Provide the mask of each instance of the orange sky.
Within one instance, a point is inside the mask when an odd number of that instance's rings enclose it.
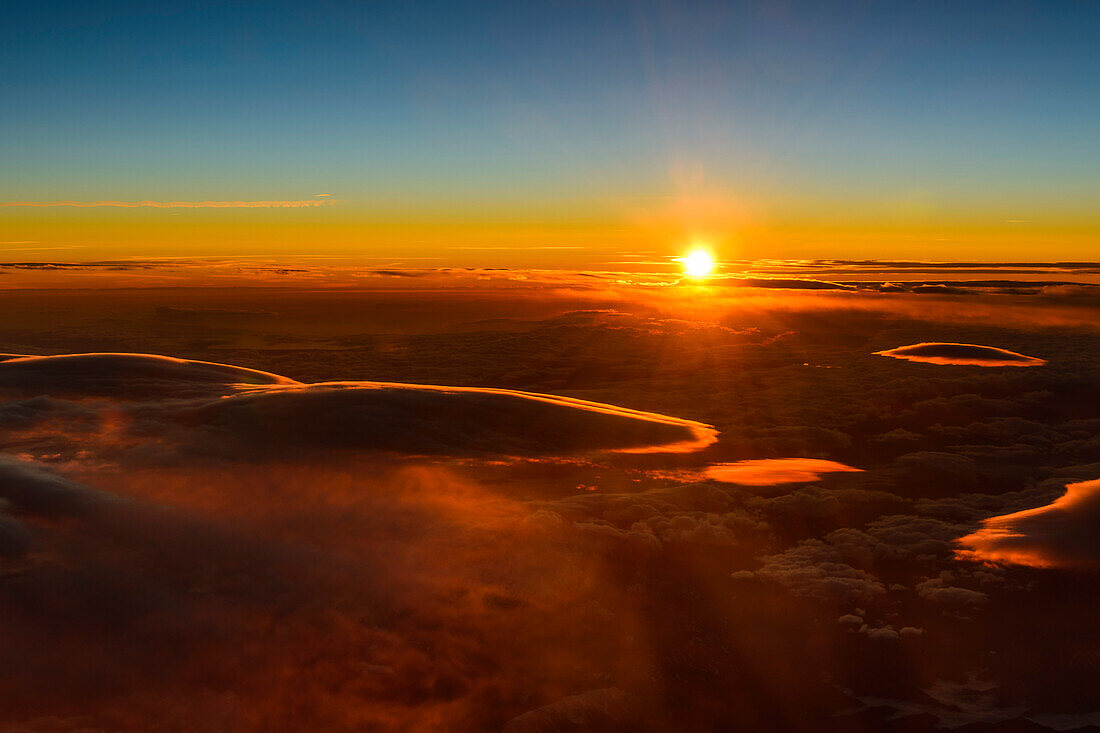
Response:
[[[599,211],[594,206],[548,211],[424,211],[412,206],[408,210],[380,211],[340,200],[315,207],[316,200],[278,202],[204,202],[202,207],[171,201],[169,206],[0,206],[0,261],[89,261],[120,258],[269,256],[294,257],[306,255],[396,258],[412,262],[427,258],[444,265],[607,269],[606,263],[628,258],[677,255],[698,243],[710,247],[720,259],[831,258],[1003,261],[1084,260],[1095,259],[1098,225],[1081,214],[1037,219],[1011,219],[954,214],[887,212],[850,218],[821,211],[773,211],[699,206],[674,208],[665,204]]]

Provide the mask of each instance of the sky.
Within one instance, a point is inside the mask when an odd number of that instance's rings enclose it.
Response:
[[[1086,2],[561,2],[549,3],[331,2],[10,2],[0,7],[0,261],[81,261],[154,257],[317,256],[496,266],[604,268],[625,252],[669,257],[701,242],[726,259],[825,257],[1050,261],[1094,259],[1100,224],[1095,203],[1100,192],[1100,59],[1095,52],[1100,6]]]

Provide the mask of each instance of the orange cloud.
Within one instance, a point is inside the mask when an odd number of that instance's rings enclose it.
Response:
[[[985,519],[981,529],[957,540],[961,548],[955,553],[959,558],[995,564],[1011,564],[1038,567],[1100,567],[1100,541],[1097,529],[1100,525],[1100,479],[1066,485],[1066,494],[1046,506]]]
[[[963,365],[993,367],[1005,366],[1026,367],[1047,364],[1046,360],[999,348],[971,344],[927,342],[876,352],[875,354],[904,360],[945,365]]]
[[[242,201],[167,201],[121,201],[109,200],[81,202],[77,201],[16,201],[0,202],[0,207],[69,207],[84,208],[107,207],[130,208],[303,208],[324,206],[333,203],[333,199],[314,199],[308,200]]]
[[[858,472],[863,470],[832,461],[819,459],[793,458],[750,460],[731,463],[714,464],[705,470],[705,478],[728,483],[759,486],[817,481],[822,473],[839,472]]]

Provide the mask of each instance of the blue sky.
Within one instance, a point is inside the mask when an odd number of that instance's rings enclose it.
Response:
[[[761,200],[770,211],[833,209],[843,215],[914,196],[947,212],[977,209],[1041,211],[1081,219],[1100,195],[1099,4],[1087,2],[746,2],[549,2],[545,3],[341,2],[7,2],[0,9],[0,200],[206,200],[297,199],[328,191],[355,206],[394,205],[413,211],[520,209],[564,216],[599,215],[606,199],[672,195],[686,185],[733,190]]]

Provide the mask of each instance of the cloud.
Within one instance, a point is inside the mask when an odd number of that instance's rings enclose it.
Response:
[[[419,278],[429,276],[430,272],[407,270],[385,269],[376,269],[366,274],[381,277],[410,278]]]
[[[1066,731],[1079,730],[1096,727],[1100,728],[1100,710],[1079,714],[1051,713],[1040,713],[1029,715],[1028,719],[1050,729],[1058,731]]]
[[[805,486],[791,493],[768,497],[756,496],[749,498],[747,505],[762,512],[778,527],[795,527],[806,521],[816,522],[818,526],[850,527],[875,518],[907,509],[910,502],[892,493],[849,488],[845,489],[827,489],[817,486]]]
[[[945,493],[962,493],[976,488],[978,483],[977,465],[974,460],[966,456],[943,452],[927,451],[919,451],[900,456],[895,460],[900,470],[900,483],[921,495],[941,495]]]
[[[921,702],[868,696],[856,696],[857,700],[869,708],[884,707],[894,709],[894,713],[888,720],[906,718],[910,716],[933,716],[937,724],[925,726],[930,730],[959,728],[972,725],[989,727],[1021,717],[1027,711],[1024,706],[1004,707],[998,706],[997,684],[977,678],[974,674],[970,674],[964,684],[938,679],[929,687],[922,690]],[[1007,730],[1017,729],[1009,722]],[[916,730],[925,729],[912,726]]]
[[[796,458],[750,460],[712,465],[703,472],[706,478],[727,483],[757,486],[765,486],[789,483],[806,483],[818,480],[822,474],[834,472],[859,472],[863,470],[837,462],[820,459]]]
[[[1066,485],[1065,494],[1049,505],[985,519],[981,529],[958,540],[960,558],[991,563],[1045,567],[1100,568],[1100,479]]]
[[[938,604],[962,606],[986,604],[989,600],[989,596],[985,593],[965,588],[950,585],[941,578],[932,578],[916,585],[916,590],[921,597]]]
[[[333,203],[333,199],[310,199],[308,200],[270,200],[248,201],[125,201],[106,200],[98,201],[16,201],[0,202],[0,207],[28,207],[45,208],[62,207],[87,208],[109,207],[122,208],[308,208],[325,206]]]
[[[111,501],[112,497],[62,477],[36,464],[0,455],[0,497],[18,510],[46,516],[78,515],[101,508],[105,501]]]
[[[966,531],[963,526],[927,517],[898,514],[882,517],[866,525],[863,531],[848,529],[837,530],[826,537],[833,543],[845,550],[851,555],[857,555],[859,547],[863,545],[878,559],[908,559],[932,556],[950,557],[953,547],[952,542]]]
[[[31,543],[32,534],[25,524],[3,512],[10,509],[24,516],[52,518],[71,517],[86,517],[118,504],[116,498],[65,478],[37,464],[0,454],[0,557],[22,554]]]
[[[733,287],[740,287],[774,289],[819,290],[832,290],[849,291],[856,290],[854,286],[846,284],[821,280],[809,279],[781,278],[745,278],[737,276],[708,278],[707,285],[721,285]]]
[[[12,517],[0,514],[0,556],[9,556],[21,554],[25,551],[30,543],[31,534],[24,525]]]
[[[595,402],[550,395],[491,388],[454,387],[378,382],[333,382],[306,385],[275,374],[221,364],[144,354],[97,353],[15,358],[0,362],[0,390],[22,395],[75,398],[100,397],[136,404],[121,414],[122,429],[135,438],[153,436],[175,440],[184,450],[201,448],[227,457],[236,451],[273,457],[289,452],[345,449],[413,455],[480,456],[524,456],[573,454],[610,450],[632,452],[681,452],[699,449],[716,441],[716,430],[702,423]],[[43,406],[36,406],[34,417],[43,413]]]
[[[591,690],[563,698],[543,707],[528,712],[514,718],[504,726],[503,733],[551,733],[555,731],[593,730],[624,730],[645,725],[645,718],[641,713],[642,705],[630,695],[617,688]]]
[[[886,593],[886,588],[873,574],[846,563],[840,551],[835,547],[819,540],[807,540],[784,552],[764,557],[762,566],[754,572],[740,571],[734,574],[734,579],[744,579],[752,576],[780,584],[794,595],[836,601],[866,601]]]
[[[506,719],[534,706],[518,707],[516,693],[505,691],[505,709],[492,724],[468,719],[479,684],[499,687],[481,644],[467,645],[455,628],[478,628],[486,647],[519,678],[527,676],[525,650],[506,638],[514,633],[514,604],[482,600],[516,598],[526,581],[537,585],[542,574],[524,573],[519,584],[494,581],[491,567],[501,559],[476,550],[479,541],[507,554],[508,563],[523,562],[522,531],[499,529],[499,507],[439,473],[399,476],[368,471],[357,477],[358,498],[340,502],[339,470],[273,471],[254,465],[245,483],[214,472],[203,477],[184,471],[178,484],[163,474],[121,487],[133,495],[127,502],[27,462],[5,459],[0,462],[0,488],[33,527],[33,555],[4,559],[0,638],[7,662],[0,674],[5,722],[14,730],[146,730],[152,720],[172,720],[170,728],[248,730],[306,726],[320,717],[333,730],[386,729],[431,729],[441,714],[464,730],[499,729]],[[209,487],[227,511],[184,511],[178,508]],[[70,512],[73,497],[93,497],[97,511]],[[7,523],[0,522],[0,547],[11,546]],[[210,690],[226,693],[221,705],[209,705]],[[154,491],[160,491],[160,507],[145,500]],[[33,714],[58,716],[51,725]]]
[[[268,310],[258,310],[219,308],[186,308],[171,306],[160,306],[153,311],[158,318],[183,321],[196,320],[213,320],[239,318],[268,318],[278,316],[278,313]]]
[[[911,292],[916,294],[949,295],[963,295],[970,292],[967,288],[963,287],[951,286],[940,283],[929,283],[917,285],[911,288]]]
[[[992,367],[1009,366],[1026,367],[1047,364],[1046,360],[1021,354],[1000,348],[960,343],[925,342],[882,351],[873,352],[877,355],[918,362],[948,365],[968,365]]]
[[[258,461],[243,472],[199,471],[193,466],[120,476],[112,469],[97,474],[131,501],[108,501],[103,511],[34,525],[34,552],[3,577],[0,638],[8,662],[0,672],[5,723],[13,730],[146,730],[155,723],[183,730],[258,730],[321,727],[331,730],[476,730],[667,729],[661,694],[667,672],[650,673],[652,631],[666,635],[662,643],[689,648],[692,637],[667,609],[650,619],[604,571],[622,554],[570,524],[470,485],[437,468],[387,468],[385,463],[321,461],[274,467]]]
[[[90,353],[52,356],[23,356],[0,361],[0,389],[24,393],[80,397],[107,396],[119,399],[175,398],[205,394],[224,394],[233,391],[234,385],[295,385],[296,381],[274,374],[235,366],[155,355],[126,353]]]
[[[549,395],[490,388],[452,387],[376,382],[335,382],[248,389],[238,394],[186,407],[150,407],[138,412],[146,425],[159,420],[186,426],[182,440],[198,439],[198,445],[277,456],[286,452],[345,449],[415,455],[474,456],[574,455],[599,451],[650,452],[679,452],[697,450],[715,441],[717,431],[703,423],[594,402]]]
[[[885,625],[880,627],[871,627],[865,626],[859,630],[873,641],[896,641],[900,639],[899,632],[891,625]]]
[[[767,523],[738,507],[739,502],[728,493],[712,485],[703,483],[666,486],[638,493],[624,494],[593,492],[567,497],[546,505],[546,510],[559,521],[572,520],[580,530],[633,543],[636,548],[659,548],[663,543],[705,545],[712,547],[750,546],[770,529]]]

